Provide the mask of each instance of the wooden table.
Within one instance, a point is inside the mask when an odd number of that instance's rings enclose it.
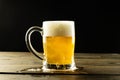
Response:
[[[39,67],[42,63],[41,61],[32,54],[28,52],[0,52],[0,80],[120,80],[120,54],[116,53],[96,53],[98,54],[92,53],[75,53],[75,59],[76,65],[84,68],[84,69],[88,74],[70,75],[57,75],[39,74],[14,74],[14,72],[27,68],[34,67]]]

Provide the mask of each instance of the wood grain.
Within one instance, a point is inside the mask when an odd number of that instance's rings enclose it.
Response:
[[[39,75],[31,74],[33,75],[27,74],[0,74],[0,80],[51,80],[49,79],[56,80],[67,80],[65,79],[74,80],[120,80],[120,54],[116,53],[84,53],[75,53],[75,62],[77,66],[82,67],[83,67],[86,72],[88,73],[87,75],[83,74],[79,75]],[[26,68],[35,67],[40,67],[38,66],[42,65],[42,61],[35,57],[32,53],[26,52],[0,52],[0,72],[15,72]]]

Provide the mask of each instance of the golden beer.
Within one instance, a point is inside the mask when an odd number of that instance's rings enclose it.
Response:
[[[71,36],[49,36],[42,38],[44,39],[43,42],[44,40],[43,45],[44,49],[44,53],[46,57],[46,60],[48,64],[57,64],[58,65],[71,64],[74,56],[74,46],[75,38]]]

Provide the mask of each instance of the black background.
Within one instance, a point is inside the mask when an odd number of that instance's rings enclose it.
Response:
[[[56,1],[48,0],[29,0],[31,1],[23,0],[25,1],[19,0],[0,0],[0,51],[28,51],[24,40],[26,31],[32,26],[37,25],[37,26],[41,26],[43,21],[48,20],[73,20],[75,21],[76,41],[75,48],[75,52],[97,52],[95,53],[104,52],[109,53],[120,52],[119,47],[120,49],[120,40],[119,36],[120,32],[119,30],[120,22],[120,16],[119,3],[115,1],[111,1],[107,2],[97,1],[99,2],[88,0],[90,1],[82,0],[73,0],[75,1],[69,0],[54,0]],[[32,37],[32,42],[34,47],[39,51],[43,51],[42,48],[42,41],[41,37],[38,33],[34,33]]]

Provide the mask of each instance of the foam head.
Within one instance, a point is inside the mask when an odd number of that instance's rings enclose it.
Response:
[[[75,34],[74,29],[75,31],[74,26],[74,21],[44,21],[43,24],[43,35],[46,36],[74,36]]]

